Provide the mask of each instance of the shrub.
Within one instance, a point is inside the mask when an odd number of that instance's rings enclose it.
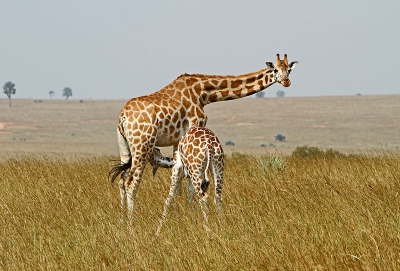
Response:
[[[268,169],[280,170],[284,169],[286,165],[285,161],[282,157],[278,156],[261,156],[259,159],[260,166],[263,170],[264,171]]]
[[[285,141],[285,136],[281,134],[277,134],[276,136],[275,134],[275,139],[281,141]]]
[[[325,152],[316,147],[310,147],[306,145],[303,146],[299,147],[297,147],[292,153],[292,157],[301,158],[322,158],[320,157],[329,158],[342,157],[346,157],[346,155],[339,152],[339,151],[331,149],[327,149]]]

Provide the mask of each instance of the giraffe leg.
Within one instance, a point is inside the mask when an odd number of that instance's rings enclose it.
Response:
[[[121,210],[120,217],[121,223],[124,223],[126,210],[126,180],[129,174],[129,170],[124,170],[121,174],[119,182],[120,196],[120,204]],[[117,128],[118,143],[120,155],[120,159],[122,164],[128,164],[130,160],[131,156],[129,147],[128,143],[125,138]]]
[[[205,203],[208,204],[207,199],[208,201],[208,194],[207,194],[208,188],[210,183],[208,179],[204,178],[202,182],[200,187],[203,195],[206,195],[204,198]],[[206,174],[205,175],[206,177]]]
[[[207,201],[207,195],[204,195],[204,196],[200,194],[199,196],[198,194],[198,200],[201,210],[203,214],[204,219],[206,224],[208,223],[207,208],[208,210]]]
[[[128,217],[129,225],[132,225],[133,219],[134,207],[134,203],[137,192],[139,188],[144,168],[144,167],[139,165],[133,169],[131,168],[129,175],[129,176],[125,182],[125,186],[127,202],[128,212]]]
[[[125,186],[126,180],[129,174],[129,170],[126,170],[121,173],[119,181],[120,199],[120,219],[121,223],[124,223],[125,221],[126,207],[126,184]]]
[[[219,217],[220,218],[222,214],[222,199],[223,181],[224,159],[223,153],[219,153],[219,154],[214,155],[214,160],[212,164],[212,174],[214,181],[214,191],[215,195],[214,200],[217,210]]]
[[[200,208],[204,218],[206,225],[208,222],[207,210],[208,208],[207,204],[207,200],[208,196],[207,193],[202,191],[201,186],[204,180],[204,178],[200,178],[194,177],[196,178],[193,178],[192,184],[194,188],[196,200],[198,201]]]
[[[127,198],[128,216],[129,224],[132,225],[133,219],[134,207],[134,203],[140,184],[146,164],[149,162],[155,146],[155,139],[157,134],[157,130],[155,124],[157,119],[152,119],[152,125],[147,125],[147,129],[146,134],[143,130],[141,133],[142,134],[140,138],[148,138],[139,144],[134,144],[136,138],[132,135],[126,136],[126,139],[129,144],[130,152],[132,156],[132,162],[131,167],[129,171],[129,175],[125,183],[126,196]]]
[[[120,208],[121,206],[120,219],[121,223],[124,223],[125,214],[126,194],[125,185],[125,181],[123,177],[122,175],[119,181],[120,197]],[[122,174],[124,174],[123,172]]]
[[[182,180],[180,180],[177,185],[177,195],[180,196],[182,195]]]
[[[175,193],[179,196],[183,195],[182,194],[182,181],[180,178],[180,182],[179,180],[177,188],[177,193]],[[173,147],[173,151],[174,155],[175,153],[178,149],[178,147],[179,146],[175,145]]]
[[[214,200],[217,210],[219,216],[221,216],[222,210],[222,196],[223,180],[221,176],[222,175],[216,174],[216,176],[214,176],[214,189],[215,195]]]
[[[196,191],[192,181],[190,177],[188,175],[187,180],[187,196],[189,204],[192,208],[192,209],[194,208],[194,204],[193,203],[195,199],[195,195]]]
[[[182,164],[179,160],[178,162],[174,164],[172,171],[171,178],[171,185],[169,193],[164,205],[164,209],[160,223],[157,230],[156,235],[157,236],[159,235],[163,224],[166,218],[168,211],[169,208],[173,198],[175,195],[180,182],[182,182],[183,172]]]

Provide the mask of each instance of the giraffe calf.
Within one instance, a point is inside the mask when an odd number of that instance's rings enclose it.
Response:
[[[149,161],[153,168],[152,174],[153,180],[154,178],[158,167],[167,168],[171,168],[173,165],[173,159],[168,157],[163,156],[161,152],[158,148],[154,148],[153,153]]]
[[[214,189],[215,195],[214,202],[220,215],[222,208],[222,189],[223,183],[224,155],[222,147],[216,135],[208,128],[197,126],[192,126],[186,133],[179,142],[177,150],[174,154],[174,158],[171,179],[171,185],[169,193],[164,206],[164,211],[157,232],[158,236],[167,215],[168,209],[172,200],[176,193],[177,188],[181,186],[183,176],[188,177],[188,195],[190,200],[195,196],[199,204],[206,223],[208,222],[207,211],[207,192],[209,184],[207,176],[210,170],[214,183]]]

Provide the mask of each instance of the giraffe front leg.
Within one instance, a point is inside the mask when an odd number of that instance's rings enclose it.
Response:
[[[177,185],[177,193],[175,193],[179,196],[183,195],[182,194],[182,181],[181,178]],[[176,145],[174,145],[173,148],[173,152],[174,156],[177,155],[179,156],[179,154],[175,152],[178,150],[178,146]]]
[[[171,179],[171,185],[169,193],[164,205],[164,210],[155,236],[159,236],[162,227],[167,215],[168,211],[168,210],[175,195],[180,182],[183,176],[182,175],[182,168],[180,164],[175,164],[172,170]]]

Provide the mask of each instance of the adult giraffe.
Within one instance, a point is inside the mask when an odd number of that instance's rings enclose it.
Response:
[[[128,218],[131,223],[134,209],[134,202],[146,164],[151,160],[155,146],[173,146],[175,151],[180,139],[192,125],[205,126],[208,119],[204,111],[204,106],[210,103],[241,98],[257,93],[277,82],[286,87],[290,87],[289,73],[297,65],[297,61],[289,63],[286,53],[282,61],[277,53],[276,63],[266,62],[267,67],[256,72],[235,76],[206,75],[198,74],[184,74],[162,89],[154,93],[129,100],[120,112],[117,130],[121,164],[114,166],[112,170],[112,181],[122,172],[129,169],[129,174],[122,174],[119,182],[122,212],[124,212],[126,198],[128,205]]]

